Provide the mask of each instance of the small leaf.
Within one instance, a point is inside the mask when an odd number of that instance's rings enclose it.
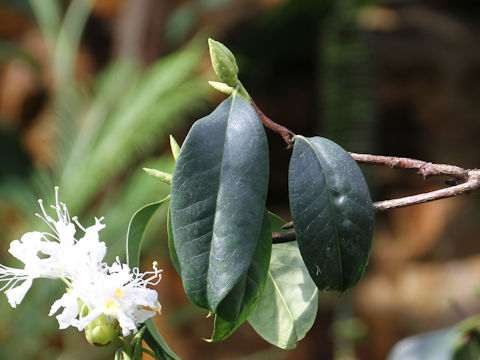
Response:
[[[227,85],[227,84],[220,82],[212,81],[208,81],[209,85],[213,87],[216,90],[225,94],[230,95],[233,93],[234,89],[233,87]]]
[[[280,244],[273,244],[272,252],[266,285],[262,296],[257,306],[247,320],[260,336],[270,343],[283,349],[292,349],[296,347],[298,342],[303,339],[314,323],[318,306],[318,290],[314,283],[311,279],[303,262],[298,246],[295,242]],[[286,222],[274,214],[270,213],[270,220],[273,225],[271,231],[282,232],[281,226]]]
[[[374,215],[372,203],[366,182],[357,164],[345,150],[330,140],[319,137],[307,138],[296,135],[294,148],[289,168],[289,194],[291,210],[298,245],[310,275],[320,289],[333,290],[343,292],[355,285],[363,275],[368,261],[372,241],[374,225]]]
[[[144,338],[145,342],[149,345],[152,350],[158,357],[158,359],[165,360],[181,360],[168,346],[155,325],[151,319],[148,319],[145,323],[146,329],[147,327],[147,332]]]
[[[239,282],[227,296],[218,307],[214,324],[214,330],[211,341],[214,342],[223,340],[230,336],[248,317],[257,305],[265,286],[272,247],[272,233],[267,212],[265,212],[262,230],[252,263],[246,275]],[[239,298],[246,299],[240,303],[238,301]]]
[[[175,161],[177,160],[180,153],[180,147],[172,135],[170,135],[170,145],[173,157]]]
[[[128,227],[126,243],[126,250],[127,264],[131,267],[129,268],[139,267],[140,259],[140,252],[143,239],[148,225],[156,211],[170,200],[170,196],[167,197],[159,201],[147,205],[138,210],[132,217]]]
[[[172,177],[172,175],[168,173],[154,169],[148,168],[143,168],[144,171],[149,175],[163,182],[164,183],[171,185]]]
[[[198,306],[216,312],[217,307],[244,276],[252,263],[262,227],[268,182],[268,145],[263,127],[255,111],[250,104],[238,97],[233,96],[220,104],[214,112],[198,121],[193,125],[182,146],[173,175],[170,210],[174,247],[178,257],[184,289],[188,297]],[[244,299],[238,298],[240,304]]]

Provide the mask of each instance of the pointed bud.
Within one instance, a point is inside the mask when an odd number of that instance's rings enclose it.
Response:
[[[223,82],[229,86],[233,87],[237,86],[238,82],[238,67],[235,58],[233,54],[226,46],[219,42],[209,38],[208,41],[212,66],[217,75]]]
[[[170,143],[172,154],[173,156],[175,161],[176,161],[180,153],[180,147],[172,135],[170,135]]]
[[[167,184],[171,185],[172,181],[172,175],[168,173],[164,172],[154,169],[147,168],[143,168],[144,171],[149,175]]]

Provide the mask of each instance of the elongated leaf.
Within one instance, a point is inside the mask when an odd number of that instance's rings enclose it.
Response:
[[[246,274],[252,262],[262,226],[268,180],[268,150],[266,137],[258,116],[250,104],[237,97],[232,96],[217,107],[213,113],[197,121],[191,129],[183,145],[175,167],[172,183],[171,218],[174,245],[179,261],[184,288],[188,297],[197,305],[215,312],[220,303]],[[244,299],[238,299],[239,304]]]
[[[135,267],[139,267],[140,257],[140,253],[142,241],[149,223],[155,213],[160,207],[168,202],[171,196],[168,196],[162,200],[147,205],[138,210],[132,217],[130,221],[127,233],[126,246],[126,250],[127,262],[131,268]]]
[[[303,261],[296,242],[273,245],[267,281],[263,294],[256,308],[248,318],[250,324],[260,336],[270,343],[283,349],[293,349],[301,339],[303,339],[314,323],[318,307],[318,289],[310,277]],[[271,231],[282,232],[281,227],[285,222],[275,215],[270,213],[270,220],[273,225]]]
[[[265,212],[263,225],[258,244],[255,252],[253,261],[247,273],[239,282],[221,303],[218,307],[214,325],[214,330],[211,341],[220,341],[225,339],[229,336],[245,321],[256,306],[261,297],[266,283],[272,247],[272,233],[270,225],[268,213]],[[239,298],[246,299],[240,303],[238,301]]]
[[[362,276],[368,262],[374,227],[374,213],[369,191],[364,178],[357,164],[345,150],[330,140],[319,137],[307,138],[296,135],[294,148],[289,169],[289,194],[291,210],[297,241],[303,258],[312,278],[320,289],[345,291],[356,284]]]
[[[144,338],[146,342],[158,357],[159,359],[164,360],[181,360],[168,346],[159,332],[157,328],[151,319],[149,319],[144,323],[147,328],[147,333]]]

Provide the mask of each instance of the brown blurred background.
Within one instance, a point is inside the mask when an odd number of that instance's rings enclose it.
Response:
[[[61,186],[61,197],[85,225],[95,216],[105,216],[107,225],[103,235],[112,257],[122,253],[127,222],[136,209],[167,194],[169,189],[141,172],[143,165],[169,171],[173,166],[168,150],[168,134],[172,133],[180,144],[194,120],[207,114],[225,97],[208,89],[207,80],[216,80],[209,66],[206,38],[210,36],[226,44],[237,56],[242,82],[265,113],[294,132],[308,136],[318,135],[330,138],[349,151],[409,157],[472,168],[480,168],[480,5],[477,1],[418,0],[364,1],[344,0],[71,0],[0,0],[0,237],[1,263],[9,263],[8,243],[39,224],[34,218],[37,198],[52,199],[54,185]],[[258,337],[246,323],[230,339],[218,344],[206,344],[213,323],[188,302],[167,254],[164,212],[157,217],[142,254],[145,265],[158,258],[165,276],[158,288],[164,313],[156,320],[167,342],[184,359],[384,359],[395,342],[406,336],[451,325],[480,310],[480,303],[475,294],[480,281],[480,193],[378,214],[373,250],[367,273],[358,286],[342,297],[330,294],[321,295],[319,314],[312,330],[293,352],[276,349]],[[47,317],[49,308],[60,288],[40,281],[16,310],[10,308],[2,294],[0,301],[0,359],[86,359],[112,359],[112,349],[90,349],[75,329],[58,332],[56,319]],[[374,201],[428,191],[444,186],[442,178],[424,181],[412,172],[363,165]],[[288,219],[287,172],[290,153],[279,136],[269,133],[271,166],[268,208]]]

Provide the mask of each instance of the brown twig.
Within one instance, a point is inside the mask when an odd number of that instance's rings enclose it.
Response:
[[[353,159],[359,163],[379,165],[387,166],[391,168],[406,169],[416,169],[421,176],[425,179],[429,177],[442,175],[455,177],[454,186],[416,195],[376,202],[373,203],[374,212],[379,212],[397,208],[409,206],[469,193],[480,188],[480,169],[467,170],[457,166],[444,164],[436,164],[429,162],[409,158],[364,154],[350,153]],[[279,133],[287,144],[287,148],[292,147],[295,134],[287,128],[276,123],[265,115],[252,100],[252,105],[256,111],[264,126],[275,132]],[[292,231],[291,233],[273,233],[273,242],[275,243],[291,241],[295,240],[295,235]],[[288,229],[293,228],[293,222],[289,222],[281,228]]]
[[[410,169],[417,169],[419,174],[425,179],[431,176],[440,175],[448,175],[460,180],[466,180],[468,175],[468,171],[457,166],[442,164],[435,164],[428,162],[407,158],[400,157],[384,156],[364,154],[350,153],[353,159],[360,163],[383,165],[393,168]]]
[[[405,207],[442,199],[469,193],[480,188],[480,170],[476,169],[472,170],[465,170],[459,167],[442,164],[423,163],[428,164],[428,168],[420,166],[419,172],[422,176],[445,175],[453,176],[462,181],[460,184],[453,186],[425,193],[394,199],[375,202],[373,204],[374,212],[380,212],[397,208]],[[394,166],[392,167],[412,169],[419,168],[412,165],[416,163],[419,164],[423,161],[402,158],[405,160],[412,160],[401,163],[406,166]],[[360,161],[360,162],[383,165],[388,165],[381,162],[381,158],[388,158],[383,156],[368,155],[372,161]],[[284,229],[293,228],[293,222],[288,222],[283,227]],[[354,154],[354,159],[357,155],[362,156],[358,154]],[[443,173],[441,169],[444,169]]]
[[[273,233],[272,234],[272,242],[275,243],[282,243],[289,242],[297,240],[294,232],[281,233],[275,232]]]
[[[276,123],[264,114],[258,107],[252,99],[251,104],[257,113],[264,126],[273,131],[281,135],[287,145],[287,149],[292,148],[295,134],[287,128],[283,126]]]

